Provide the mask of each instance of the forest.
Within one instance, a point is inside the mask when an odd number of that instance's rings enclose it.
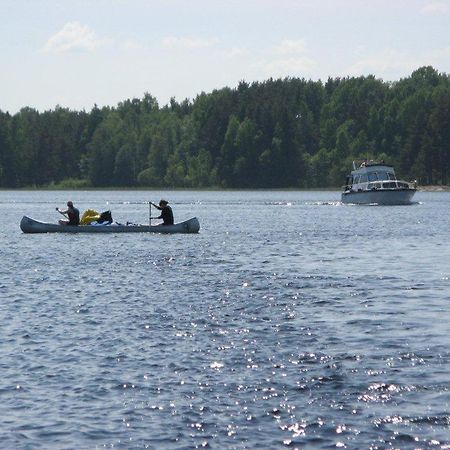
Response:
[[[296,78],[274,79],[250,83],[243,81],[235,88],[227,87],[198,95],[195,99],[178,102],[174,99],[162,107],[149,92],[141,98],[127,99],[117,105],[99,108],[95,105],[90,112],[74,111],[60,106],[42,113],[28,106],[13,114],[0,110],[0,188],[33,188],[37,187],[74,188],[124,187],[177,188],[334,188],[341,186],[354,161],[382,159],[395,167],[398,177],[408,180],[416,180],[421,185],[448,184],[450,174],[450,79],[448,74],[438,72],[432,67],[420,67],[408,77],[390,83],[373,76],[330,78],[325,82]]]

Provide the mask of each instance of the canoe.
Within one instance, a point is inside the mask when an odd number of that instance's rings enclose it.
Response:
[[[72,226],[49,223],[39,221],[23,215],[20,225],[21,230],[25,233],[53,233],[57,232],[62,233],[118,233],[145,232],[170,234],[181,233],[198,233],[200,226],[198,219],[194,217],[183,222],[171,225],[156,225],[152,226],[148,225],[131,224],[125,225],[121,224],[101,225],[88,225]]]

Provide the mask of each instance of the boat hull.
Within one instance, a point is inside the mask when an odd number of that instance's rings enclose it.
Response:
[[[390,205],[407,205],[412,203],[412,199],[416,191],[415,189],[382,189],[384,190],[356,191],[351,191],[342,193],[342,202],[346,204],[367,204]]]
[[[24,215],[19,226],[24,233],[134,233],[161,233],[165,234],[188,233],[198,233],[200,228],[199,220],[195,217],[181,223],[170,225],[157,225],[153,226],[147,225],[104,225],[96,226],[88,225],[72,226],[41,222]]]

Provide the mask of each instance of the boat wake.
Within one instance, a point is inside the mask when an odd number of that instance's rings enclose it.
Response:
[[[312,205],[321,206],[341,206],[344,204],[340,201],[320,201],[318,202],[309,203]]]

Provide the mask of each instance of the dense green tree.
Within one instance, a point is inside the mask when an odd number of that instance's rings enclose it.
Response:
[[[434,179],[440,183],[445,184],[449,183],[450,169],[450,86],[438,86],[433,93],[433,104],[429,119],[429,126],[427,136],[428,142],[422,147],[432,154],[432,166],[434,170]]]
[[[353,161],[381,158],[396,166],[399,176],[415,178],[421,183],[448,183],[450,174],[450,80],[447,74],[440,73],[431,67],[421,67],[407,77],[392,83],[384,82],[374,77],[330,78],[324,83],[298,78],[273,79],[250,83],[241,81],[235,89],[225,88],[198,95],[195,99],[178,102],[174,97],[162,108],[148,92],[141,98],[126,99],[114,107],[93,107],[91,111],[73,111],[60,107],[42,112],[25,107],[13,115],[0,112],[0,187],[44,186],[67,182],[73,179],[85,179],[92,186],[206,187],[248,188],[321,187],[340,186]]]
[[[0,112],[0,187],[15,187],[18,185],[17,174],[17,163],[15,160],[15,155],[13,151],[11,139],[11,116],[7,113]]]
[[[116,155],[122,147],[127,141],[127,137],[124,131],[123,121],[117,112],[110,112],[97,128],[89,145],[89,177],[93,186],[114,186],[114,176],[116,159]]]
[[[136,181],[136,169],[135,152],[132,145],[130,143],[126,143],[121,147],[117,153],[115,158],[114,171],[114,184],[118,186],[133,186]]]
[[[188,169],[187,178],[189,185],[199,187],[205,187],[217,185],[217,170],[213,166],[212,156],[205,149],[201,149],[197,155],[188,158]]]
[[[221,149],[220,156],[217,161],[219,168],[219,174],[222,180],[223,187],[233,186],[234,181],[233,177],[234,173],[234,167],[238,154],[237,137],[240,125],[238,118],[232,114],[229,118],[228,124]]]

